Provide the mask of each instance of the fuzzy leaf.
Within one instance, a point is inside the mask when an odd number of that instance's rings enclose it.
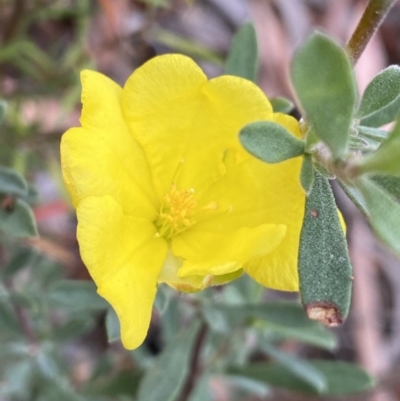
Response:
[[[399,156],[400,152],[400,116],[396,125],[396,126],[386,139],[382,141],[380,147],[374,152],[360,159],[357,165],[360,173],[371,173],[395,175],[400,175],[400,160]]]
[[[256,157],[268,163],[278,163],[294,157],[301,156],[304,152],[304,142],[295,137],[281,125],[268,121],[259,121],[247,125],[240,131],[239,138],[246,150]]]
[[[292,111],[294,107],[294,104],[289,100],[285,98],[281,97],[275,97],[269,99],[275,113],[279,112],[282,113],[286,113],[286,114]]]
[[[400,67],[393,65],[380,72],[368,85],[362,97],[359,109],[358,110],[357,115],[361,120],[361,125],[372,127],[379,127],[394,120],[400,108]]]
[[[0,208],[0,230],[6,234],[6,235],[24,238],[25,237],[30,237],[38,235],[35,221],[33,213],[31,209],[27,203],[19,199],[10,199],[9,205]]]
[[[28,193],[28,186],[26,182],[22,176],[14,170],[8,167],[0,166],[0,194],[5,194],[15,196],[26,196]]]
[[[256,82],[258,69],[258,46],[255,28],[254,25],[248,22],[242,26],[234,37],[226,63],[224,71],[225,75],[232,75],[237,76]]]
[[[312,188],[314,181],[314,170],[311,155],[307,154],[305,154],[303,158],[303,161],[301,169],[300,178],[300,182],[306,194],[309,194]]]
[[[327,36],[317,32],[311,35],[301,47],[295,53],[291,67],[291,76],[297,97],[308,121],[313,127],[317,136],[325,142],[331,150],[334,157],[339,159],[345,153],[348,142],[349,132],[352,121],[353,112],[357,97],[355,83],[351,63],[348,56],[344,50]]]
[[[352,269],[347,248],[347,244],[339,218],[336,205],[330,185],[327,179],[316,173],[313,188],[306,201],[306,210],[300,238],[299,263],[300,296],[310,318],[318,320],[329,326],[334,326],[342,323],[348,313],[350,303],[352,283]]]
[[[400,204],[386,192],[373,182],[364,177],[357,180],[357,187],[362,194],[366,204],[369,221],[377,237],[398,255],[400,255]]]

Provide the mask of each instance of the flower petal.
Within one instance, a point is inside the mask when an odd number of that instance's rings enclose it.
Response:
[[[81,121],[84,130],[80,131],[74,129],[63,138],[61,146],[62,163],[65,180],[72,197],[75,207],[79,200],[88,195],[102,195],[114,187],[118,187],[117,193],[109,193],[123,203],[120,194],[130,186],[130,192],[146,198],[146,203],[150,205],[157,205],[148,165],[142,150],[131,134],[122,114],[120,103],[122,89],[114,82],[102,74],[86,70],[81,72],[83,107]],[[98,167],[86,169],[96,164],[84,159],[96,159]],[[118,177],[119,183],[109,184]],[[90,179],[94,179],[95,185],[90,185]],[[104,178],[104,187],[100,184]],[[75,171],[68,171],[72,168],[76,168]],[[80,169],[81,165],[84,169]]]
[[[89,196],[101,196],[109,194],[123,207],[124,212],[139,217],[147,217],[153,221],[157,211],[154,200],[152,201],[153,196],[149,196],[136,185],[127,169],[118,157],[101,137],[100,138],[92,131],[82,128],[72,128],[62,136],[61,153],[63,177],[75,207],[78,205],[79,201]],[[140,159],[138,165],[140,166]]]
[[[114,308],[119,318],[121,325],[121,338],[125,347],[129,349],[135,348],[143,342],[149,326],[153,301],[156,293],[157,279],[165,259],[168,246],[164,240],[155,236],[156,230],[150,222],[124,214],[119,204],[109,195],[101,197],[87,197],[80,202],[77,209],[78,221],[78,237],[82,259],[98,287],[98,293],[106,299]]]
[[[179,55],[168,55],[154,58],[136,71],[128,80],[123,92],[122,103],[123,110],[132,132],[145,151],[150,164],[159,197],[169,190],[171,183],[176,183],[181,188],[202,190],[223,175],[225,171],[223,160],[226,149],[235,147],[245,159],[249,157],[241,147],[238,138],[238,133],[242,126],[254,120],[266,119],[272,116],[272,109],[268,101],[259,88],[250,82],[237,77],[225,76],[208,81],[198,66],[189,58]],[[173,146],[165,146],[166,143],[173,143]]]
[[[189,231],[173,239],[172,244],[173,253],[185,259],[183,265],[178,271],[178,275],[182,277],[192,275],[222,275],[231,273],[242,268],[245,263],[252,259],[270,252],[279,245],[285,235],[286,227],[282,225],[264,224],[257,227],[250,228],[246,227],[222,234],[213,232]]]

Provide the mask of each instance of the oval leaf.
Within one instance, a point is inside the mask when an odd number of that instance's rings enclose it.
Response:
[[[361,125],[365,125],[371,127],[379,127],[394,120],[400,108],[400,67],[393,65],[383,70],[369,83],[362,97],[359,109],[358,110],[357,115],[361,120]]]
[[[234,37],[226,63],[224,71],[225,75],[232,75],[244,78],[254,82],[257,80],[258,64],[258,46],[255,28],[253,24],[249,23],[245,23],[240,29]]]
[[[38,235],[35,221],[33,213],[31,209],[27,203],[19,199],[16,200],[11,198],[7,202],[7,206],[3,204],[0,208],[0,230],[4,232],[6,235],[24,238],[25,237],[30,237]]]
[[[303,161],[301,169],[300,178],[300,182],[306,194],[309,194],[312,188],[314,181],[314,170],[311,155],[307,154],[305,154],[303,158]]]
[[[246,150],[256,157],[268,163],[278,163],[294,157],[301,156],[304,152],[304,142],[296,138],[282,126],[276,123],[268,121],[259,121],[247,125],[240,131],[239,138],[242,144]]]
[[[329,326],[335,326],[342,323],[348,313],[350,303],[352,284],[352,269],[347,248],[347,244],[339,218],[337,209],[330,185],[327,179],[316,173],[313,188],[306,201],[306,209],[300,239],[299,262],[300,296],[310,318],[320,321]]]
[[[13,169],[2,166],[0,166],[0,193],[15,196],[26,196],[28,193],[28,186],[26,182],[22,176]]]
[[[400,255],[400,204],[393,198],[376,184],[366,178],[362,178],[357,181],[357,187],[362,194],[365,202],[370,223],[377,237],[397,254]]]
[[[318,137],[328,145],[334,157],[339,158],[344,154],[347,146],[350,128],[352,121],[353,112],[357,97],[355,83],[351,63],[347,54],[343,49],[328,37],[318,32],[311,35],[301,47],[295,53],[291,67],[291,76],[297,97],[308,121],[313,127]]]

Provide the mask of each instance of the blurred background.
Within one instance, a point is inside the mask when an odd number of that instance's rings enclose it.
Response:
[[[293,101],[288,76],[289,61],[296,47],[316,26],[334,37],[342,44],[346,42],[366,5],[366,1],[343,0],[54,0],[0,0],[0,98],[7,102],[6,118],[0,128],[0,165],[14,168],[33,186],[26,200],[32,204],[41,237],[20,241],[2,235],[0,243],[0,392],[0,401],[41,400],[132,400],[144,373],[171,338],[191,319],[194,303],[203,302],[206,320],[214,321],[209,336],[214,336],[206,351],[207,376],[198,371],[199,389],[190,401],[212,401],[303,400],[311,397],[250,381],[232,381],[220,374],[221,367],[237,359],[269,360],[275,356],[257,343],[253,328],[245,325],[230,331],[218,326],[219,316],[210,307],[211,302],[221,300],[234,304],[241,297],[254,300],[297,299],[296,295],[287,295],[265,290],[244,278],[224,289],[207,291],[198,296],[182,296],[165,289],[160,291],[147,340],[139,350],[128,352],[120,345],[115,317],[96,296],[89,276],[80,259],[75,233],[76,225],[75,215],[63,185],[59,162],[59,138],[69,127],[79,125],[80,105],[79,70],[90,68],[104,73],[122,85],[134,69],[155,55],[176,52],[192,56],[210,77],[220,75],[234,34],[245,21],[252,21],[257,29],[260,57],[259,84],[268,96],[283,96]],[[290,336],[268,332],[274,339],[279,337],[279,349],[297,358],[317,358],[356,362],[380,380],[377,388],[365,395],[339,398],[345,400],[400,400],[400,262],[376,242],[360,213],[335,186],[338,203],[347,221],[350,252],[355,272],[353,300],[350,317],[343,326],[333,331],[337,339],[337,346],[297,342]],[[400,3],[398,1],[357,64],[356,72],[361,92],[376,73],[390,64],[400,64]],[[325,400],[331,397],[312,397]]]

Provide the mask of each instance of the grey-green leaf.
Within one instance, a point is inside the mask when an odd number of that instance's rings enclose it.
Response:
[[[322,373],[326,378],[328,383],[327,388],[322,394],[329,396],[342,396],[360,393],[372,389],[375,383],[373,379],[366,372],[356,365],[344,362],[334,361],[316,361],[309,361],[309,364]],[[262,362],[249,365],[242,368],[230,368],[229,373],[246,377],[255,380],[267,383],[276,387],[309,394],[318,394],[318,392],[307,382],[289,370],[284,366],[275,362],[267,363]]]
[[[200,329],[200,322],[194,322],[187,329],[171,340],[158,358],[155,363],[146,373],[140,385],[137,398],[138,401],[175,401],[181,390],[185,379],[189,371],[189,365],[193,347]]]
[[[110,308],[109,308],[106,315],[106,330],[107,334],[108,342],[114,342],[120,340],[120,325],[118,317],[114,309]]]
[[[13,199],[11,197],[8,204],[0,208],[0,231],[4,232],[6,235],[24,238],[38,235],[35,221],[33,213],[31,209],[27,203],[19,199]]]
[[[356,165],[360,173],[371,173],[395,175],[400,175],[400,157],[399,159],[400,151],[400,115],[399,117],[396,126],[386,139],[383,140],[379,148],[374,152],[360,159]]]
[[[52,306],[56,308],[64,309],[70,312],[83,312],[88,311],[88,312],[105,310],[108,306],[107,302],[97,294],[95,285],[93,282],[84,280],[61,280],[54,282],[49,289],[48,298]]]
[[[284,352],[265,342],[261,346],[262,350],[264,351],[278,363],[283,366],[289,371],[297,377],[301,379],[315,389],[315,392],[320,394],[326,391],[328,386],[327,377],[309,362]]]
[[[365,202],[365,200],[360,191],[355,187],[354,186],[347,183],[341,182],[343,181],[338,180],[338,182],[341,187],[346,194],[352,201],[355,205],[364,215],[365,216],[367,216],[367,206]]]
[[[352,269],[348,253],[347,244],[339,218],[337,208],[330,185],[327,179],[316,173],[313,188],[306,201],[306,209],[300,238],[299,265],[300,296],[310,318],[318,320],[329,326],[334,326],[342,323],[349,311],[352,285]]]
[[[274,112],[276,113],[278,112],[287,114],[288,113],[292,111],[294,107],[294,104],[289,100],[285,98],[281,97],[275,97],[269,99],[272,106]]]
[[[375,233],[381,240],[384,243],[397,254],[400,255],[400,204],[379,186],[367,178],[363,177],[357,181],[357,187],[362,194],[365,201],[369,220]]]
[[[294,157],[301,156],[304,152],[304,142],[298,139],[294,136],[282,126],[276,123],[269,121],[259,121],[247,125],[240,131],[239,138],[242,144],[246,150],[256,157],[268,163],[278,163]]]
[[[300,304],[289,302],[269,302],[261,304],[253,304],[249,303],[237,305],[215,305],[214,308],[219,311],[231,326],[234,327],[245,322],[255,320],[257,323],[257,327],[274,332],[286,338],[289,338],[323,348],[333,350],[336,345],[336,338],[331,332],[319,323],[309,319]]]
[[[8,167],[0,166],[0,194],[5,194],[15,196],[26,196],[28,193],[28,186],[26,182],[22,176],[14,170]]]
[[[300,182],[306,194],[309,194],[312,188],[314,181],[314,170],[313,165],[312,158],[310,154],[305,154],[303,158],[303,160],[300,175]]]
[[[361,119],[361,125],[373,127],[379,127],[394,120],[400,109],[400,67],[393,65],[380,72],[368,85],[362,97],[360,105],[356,115]]]
[[[317,32],[311,35],[295,53],[291,67],[291,76],[297,97],[308,121],[313,127],[318,137],[328,145],[335,159],[343,156],[346,150],[353,113],[357,98],[355,81],[350,60],[345,51],[331,39],[323,34]]]
[[[254,82],[257,80],[258,66],[258,46],[255,28],[253,24],[248,22],[242,26],[234,37],[226,63],[224,73],[228,75],[232,75],[244,78]]]
[[[400,201],[400,177],[396,176],[378,175],[376,176],[372,176],[371,179],[382,188],[387,192],[393,196],[396,200]]]

